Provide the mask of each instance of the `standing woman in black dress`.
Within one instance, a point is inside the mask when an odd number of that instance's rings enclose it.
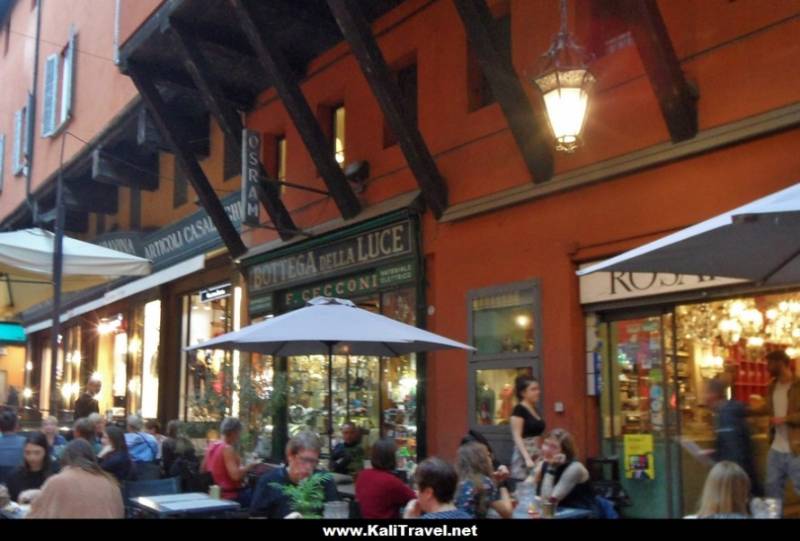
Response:
[[[512,457],[511,477],[516,480],[523,481],[532,473],[535,461],[540,454],[542,433],[546,430],[545,423],[536,408],[540,395],[540,389],[538,381],[531,376],[518,376],[515,382],[516,395],[519,402],[514,408],[511,415],[510,422],[514,446]]]

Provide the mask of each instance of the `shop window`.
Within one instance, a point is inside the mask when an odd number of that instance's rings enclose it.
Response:
[[[467,60],[468,104],[470,112],[483,108],[497,101],[492,93],[489,83],[482,70],[472,45],[468,42],[467,47]],[[513,65],[512,60],[511,33],[511,18],[507,7],[493,19],[494,29],[497,40],[496,45],[500,54],[509,65]]]
[[[140,415],[144,418],[156,418],[158,414],[159,356],[161,313],[161,301],[156,300],[143,305],[139,305],[134,308],[130,340],[128,344],[129,364],[129,370],[127,386],[127,405],[128,413],[135,413]]]
[[[59,355],[56,373],[56,377],[61,399],[61,408],[67,412],[73,409],[75,400],[79,397],[82,390],[81,381],[81,367],[83,360],[81,326],[71,326],[63,331],[61,344],[63,355]]]
[[[536,292],[535,287],[517,290],[510,290],[473,298],[471,304],[472,327],[471,332],[473,346],[477,349],[476,356],[492,356],[522,353],[534,354],[537,350],[538,344],[535,330],[538,324],[537,308],[535,300]]]
[[[391,76],[400,91],[400,95],[406,109],[407,115],[415,129],[418,124],[418,72],[415,57],[412,61],[407,63],[402,67],[391,72]],[[390,126],[384,120],[384,148],[387,148],[398,143],[396,136]]]
[[[288,357],[287,390],[288,406],[288,433],[292,435],[303,429],[311,429],[319,433],[324,442],[323,450],[327,453],[329,424],[328,411],[329,399],[333,404],[332,426],[335,438],[339,438],[341,426],[348,421],[356,424],[364,435],[363,442],[367,451],[381,437],[394,437],[402,456],[417,457],[417,384],[416,355],[409,355],[393,358],[380,358],[365,356],[334,356],[332,362],[332,386],[328,387],[328,358],[324,355]],[[416,297],[413,289],[402,289],[352,300],[359,306],[412,325],[416,322]]]
[[[187,421],[217,422],[230,412],[233,388],[233,358],[231,353],[222,350],[200,349],[184,355],[184,398],[185,410],[184,414]],[[230,285],[223,290],[222,296],[210,298],[200,292],[188,296],[183,315],[185,323],[184,347],[201,344],[210,339],[233,330],[233,321],[232,304],[230,297]]]
[[[114,418],[121,419],[126,415],[126,400],[128,385],[128,335],[125,318],[121,314],[99,319],[96,329],[97,335],[97,361],[96,374],[100,377],[102,384],[100,393],[98,397],[99,409],[103,415],[110,411]]]
[[[473,422],[478,425],[489,426],[508,425],[512,411],[517,402],[514,385],[515,379],[520,376],[533,376],[533,371],[531,367],[476,370],[475,385],[474,391],[476,396]]]

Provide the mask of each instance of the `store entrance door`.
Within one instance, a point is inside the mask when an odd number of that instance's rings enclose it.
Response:
[[[602,391],[603,441],[604,454],[618,456],[622,484],[633,505],[623,510],[625,517],[646,518],[664,518],[680,516],[680,456],[676,436],[678,432],[676,409],[673,332],[673,314],[669,312],[622,319],[610,318],[601,327],[601,332],[606,335],[603,373],[605,384]]]

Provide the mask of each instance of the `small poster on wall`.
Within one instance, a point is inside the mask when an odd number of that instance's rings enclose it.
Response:
[[[629,434],[624,436],[625,477],[629,479],[649,479],[651,480],[655,478],[655,470],[653,450],[653,436],[650,434]]]

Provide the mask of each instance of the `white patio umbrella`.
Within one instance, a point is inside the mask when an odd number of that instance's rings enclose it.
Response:
[[[224,335],[185,349],[189,351],[203,349],[231,349],[268,355],[283,356],[324,354],[328,356],[328,384],[330,389],[332,381],[332,358],[333,354],[393,357],[411,353],[445,349],[475,350],[470,346],[357,307],[351,301],[326,297],[315,297],[304,307]],[[329,419],[328,432],[330,445],[332,430],[332,401],[328,400]]]
[[[0,312],[15,313],[53,297],[53,259],[55,235],[51,232],[35,228],[0,234]],[[98,285],[116,277],[145,275],[150,273],[150,262],[145,259],[64,236],[63,245],[63,270],[62,291],[74,291]]]
[[[800,194],[800,183],[790,187],[604,261],[577,271],[579,276],[601,271],[656,272],[702,275],[746,279],[759,283],[780,284],[800,281]]]

